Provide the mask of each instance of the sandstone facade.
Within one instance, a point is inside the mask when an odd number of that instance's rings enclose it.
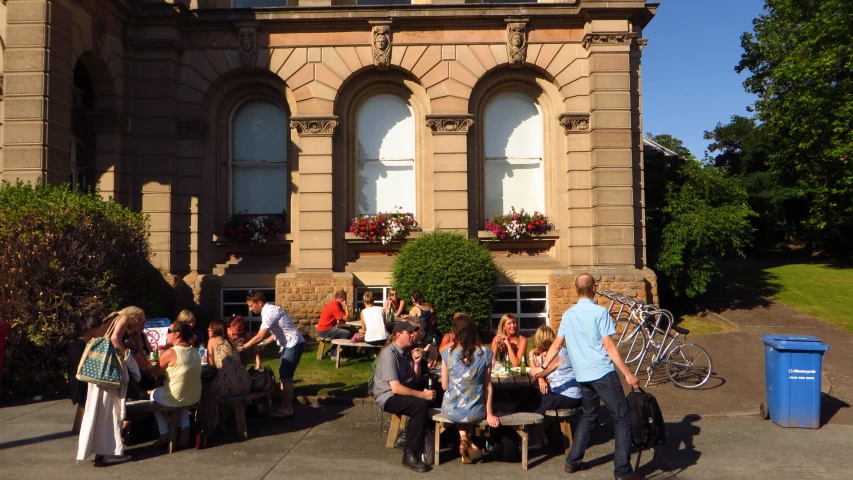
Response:
[[[0,8],[3,71],[0,179],[97,182],[102,193],[150,216],[154,264],[189,286],[194,303],[215,317],[223,289],[274,287],[277,300],[307,329],[337,287],[354,295],[359,286],[388,285],[393,250],[366,243],[346,231],[357,210],[355,111],[376,93],[396,94],[410,104],[415,122],[416,211],[422,230],[451,229],[488,242],[515,284],[548,284],[549,318],[553,326],[573,298],[569,284],[576,272],[592,270],[608,285],[650,300],[656,299],[655,275],[645,268],[642,159],[641,56],[644,26],[652,19],[656,5],[640,0],[504,3],[471,3],[452,0],[414,0],[412,5],[384,6],[346,0],[289,0],[280,7],[246,9],[240,0],[7,0]],[[510,90],[532,97],[542,115],[545,211],[557,228],[550,236],[524,242],[492,242],[484,229],[484,108],[493,97]],[[232,119],[236,108],[250,99],[262,99],[280,107],[287,119],[287,235],[256,248],[234,243],[217,236],[231,211]]]

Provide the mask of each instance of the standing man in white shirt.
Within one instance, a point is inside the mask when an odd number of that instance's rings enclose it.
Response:
[[[251,313],[261,314],[261,327],[255,336],[237,349],[241,352],[256,345],[263,347],[268,336],[273,335],[280,348],[280,358],[279,375],[282,393],[282,408],[272,413],[274,418],[293,418],[293,412],[292,404],[293,398],[293,377],[305,348],[305,340],[288,315],[283,309],[275,305],[267,304],[264,293],[260,291],[250,290],[247,295],[247,304]]]

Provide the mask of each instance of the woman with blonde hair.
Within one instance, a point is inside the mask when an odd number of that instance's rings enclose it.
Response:
[[[406,318],[408,315],[404,313],[405,311],[405,300],[399,298],[397,290],[392,288],[388,293],[388,298],[384,305],[384,315],[387,319],[391,314],[395,318]]]
[[[442,414],[455,423],[459,427],[460,439],[459,452],[463,463],[471,463],[482,456],[482,451],[470,439],[473,430],[483,419],[487,419],[489,426],[496,427],[501,423],[492,411],[492,400],[493,392],[490,376],[493,352],[482,346],[479,341],[476,324],[469,315],[462,313],[455,313],[452,322],[454,336],[453,345],[442,352],[441,379],[442,387],[445,391],[442,403]]]
[[[138,307],[130,306],[116,312],[113,312],[107,316],[102,326],[93,333],[92,337],[105,336],[109,331],[109,339],[117,353],[122,370],[120,387],[116,389],[104,389],[92,383],[88,384],[84,416],[81,422],[78,444],[77,461],[82,461],[92,454],[96,454],[96,461],[104,465],[118,464],[128,461],[131,457],[125,454],[121,436],[122,421],[125,416],[125,399],[129,376],[135,372],[135,377],[139,377],[139,371],[135,361],[124,344],[123,337],[127,331],[139,329],[145,321],[144,311]]]
[[[545,370],[544,376],[539,379],[539,385],[542,395],[540,405],[534,412],[541,414],[548,410],[578,408],[581,404],[581,393],[580,386],[575,376],[571,362],[568,356],[568,352],[564,346]],[[554,331],[546,325],[541,325],[534,334],[534,348],[531,352],[531,375],[544,370],[541,367],[542,361],[556,338]]]
[[[207,337],[203,331],[199,328],[197,319],[193,312],[187,309],[183,309],[178,315],[176,321],[189,324],[192,329],[193,338],[188,341],[195,348],[199,348],[199,345],[206,344],[207,342]]]
[[[527,353],[527,339],[519,334],[519,323],[515,315],[508,313],[502,316],[498,324],[497,333],[492,341],[491,348],[495,355],[496,360],[506,359],[507,357],[512,367],[518,367],[521,363],[521,358]]]

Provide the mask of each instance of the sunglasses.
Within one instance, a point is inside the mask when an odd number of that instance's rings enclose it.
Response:
[[[168,329],[167,332],[170,333],[179,333],[180,330],[178,330]]]

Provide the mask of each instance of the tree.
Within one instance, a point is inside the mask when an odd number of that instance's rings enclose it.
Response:
[[[804,237],[822,246],[848,252],[847,243],[853,231],[853,75],[853,3],[848,0],[766,0],[765,13],[754,20],[754,31],[743,33],[741,40],[744,51],[736,72],[750,71],[744,84],[745,90],[758,96],[753,109],[771,148],[767,156],[767,171],[773,172],[783,179],[790,178],[799,198],[808,204],[809,214],[803,222],[805,228]]]
[[[649,138],[679,155],[672,155],[650,151],[645,154],[647,252],[648,262],[657,272],[662,283],[673,295],[693,298],[705,292],[713,279],[720,275],[716,262],[719,258],[731,255],[743,256],[751,241],[752,228],[748,219],[755,214],[748,206],[746,191],[738,178],[728,176],[722,168],[703,164],[696,160],[679,140],[669,135],[646,134]]]

